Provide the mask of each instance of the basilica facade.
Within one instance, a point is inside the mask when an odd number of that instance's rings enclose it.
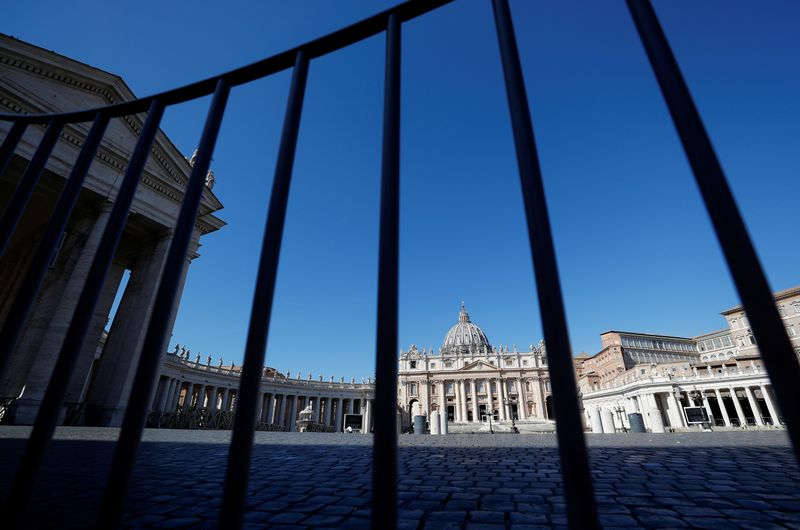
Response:
[[[435,411],[442,417],[446,417],[450,429],[474,430],[477,426],[490,420],[502,424],[514,422],[550,425],[553,418],[550,397],[550,385],[545,347],[541,340],[537,346],[531,345],[527,351],[517,351],[517,347],[492,346],[483,330],[473,322],[462,303],[457,321],[447,333],[438,353],[413,345],[406,351],[401,350],[399,362],[398,401],[403,425],[409,424],[414,416],[429,416]]]

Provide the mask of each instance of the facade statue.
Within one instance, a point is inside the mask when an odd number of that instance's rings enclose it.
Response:
[[[188,161],[189,161],[190,166],[194,167],[197,157],[198,153],[198,149],[195,149],[192,154]]]
[[[199,351],[196,355],[195,359],[195,363],[198,364],[199,364],[200,360],[200,355]]]
[[[213,190],[216,181],[215,176],[213,170],[209,170],[207,173],[205,180],[205,185],[209,190]]]
[[[211,365],[212,357],[210,353],[207,357],[207,365],[209,366]]]
[[[179,347],[180,345],[176,343],[175,346],[174,351],[172,352],[174,355],[178,355],[179,351]]]

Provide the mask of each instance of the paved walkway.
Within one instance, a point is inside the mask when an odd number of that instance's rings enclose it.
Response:
[[[783,431],[764,432],[702,433],[664,435],[589,435],[596,493],[604,527],[800,529],[800,473]],[[555,435],[498,435],[400,436],[400,528],[530,529],[566,525]],[[246,520],[251,528],[365,528],[369,526],[371,436],[339,434],[257,433]],[[146,432],[129,499],[125,525],[134,528],[215,528],[227,455],[229,432],[151,430]],[[29,521],[30,528],[83,528],[92,523],[117,433],[116,429],[64,428],[57,432]],[[0,426],[0,492],[4,497],[16,462],[22,450],[27,428]]]

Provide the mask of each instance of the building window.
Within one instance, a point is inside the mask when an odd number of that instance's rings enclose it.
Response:
[[[449,362],[445,362],[445,368],[452,368],[452,362],[451,362],[447,361]]]
[[[415,383],[411,383],[410,386],[410,394],[414,396],[416,396],[418,392],[417,384]]]
[[[437,387],[434,383],[434,385],[431,385],[431,394],[433,395],[437,395]]]
[[[751,334],[748,334],[747,337],[750,345],[756,345],[756,341],[755,337]]]
[[[446,386],[446,394],[449,395],[454,395],[454,384],[452,383],[447,383]]]
[[[785,305],[780,305],[779,307],[778,305],[778,309],[780,316],[784,317],[787,316]]]
[[[431,368],[434,369],[436,368],[436,364],[435,362],[431,362],[430,365]]]
[[[795,302],[792,305],[796,314],[800,314],[800,303]]]
[[[415,361],[410,361],[410,367],[411,369],[415,369],[417,364],[417,362]]]
[[[796,334],[795,330],[793,325],[790,325],[786,327],[788,335],[791,336],[795,336]]]
[[[528,361],[527,360],[523,360],[522,362],[522,366],[526,366],[528,365]]]

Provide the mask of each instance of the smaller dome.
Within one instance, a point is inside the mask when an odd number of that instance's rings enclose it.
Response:
[[[481,328],[470,321],[469,315],[466,310],[463,301],[457,323],[448,332],[442,345],[441,351],[443,355],[453,354],[474,353],[487,353],[491,351],[491,346],[485,334]]]

